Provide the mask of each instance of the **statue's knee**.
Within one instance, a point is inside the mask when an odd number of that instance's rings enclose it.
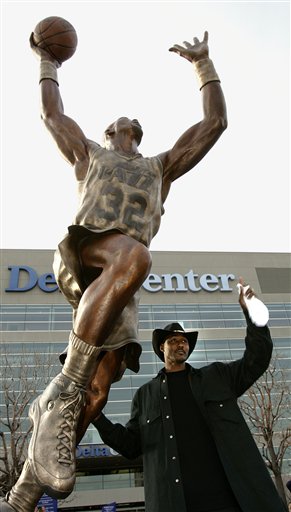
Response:
[[[99,384],[95,384],[92,381],[91,385],[91,389],[87,391],[89,400],[89,405],[90,409],[94,412],[96,411],[95,417],[98,412],[99,412],[104,408],[106,404],[108,399],[108,395],[109,391],[101,388],[97,385]]]
[[[140,244],[134,248],[134,262],[137,272],[141,277],[146,278],[151,268],[152,260],[149,250],[144,246]]]

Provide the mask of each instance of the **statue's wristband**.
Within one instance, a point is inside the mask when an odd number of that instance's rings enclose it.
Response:
[[[58,80],[57,69],[56,65],[52,62],[47,60],[41,60],[40,65],[40,73],[39,84],[42,80],[46,79],[50,79],[57,83],[57,85],[59,85]]]
[[[212,60],[208,58],[207,58],[197,61],[198,62],[193,61],[194,67],[197,77],[200,90],[207,84],[210,82],[217,81],[221,82],[215,70]]]

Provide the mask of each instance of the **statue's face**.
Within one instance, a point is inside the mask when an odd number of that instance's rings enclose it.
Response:
[[[133,132],[133,133],[138,146],[141,141],[143,134],[142,128],[138,120],[134,119],[130,120],[129,118],[125,117],[121,117],[113,123],[105,130],[104,135],[105,139],[114,137],[114,135],[119,133],[123,131]]]

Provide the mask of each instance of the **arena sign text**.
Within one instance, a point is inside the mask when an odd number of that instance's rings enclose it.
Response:
[[[159,275],[154,273],[149,274],[142,286],[146,291],[151,293],[164,292],[190,292],[194,293],[203,290],[207,292],[213,292],[217,291],[224,292],[232,292],[231,282],[235,280],[235,275],[231,273],[227,274],[221,273],[222,274],[205,273],[201,275],[193,272],[193,270],[189,270],[186,274],[176,273],[168,273]],[[10,272],[8,287],[4,290],[7,292],[27,292],[37,287],[45,293],[51,293],[58,290],[58,286],[54,274],[50,272],[39,275],[36,270],[29,266],[25,265],[14,265],[7,268]]]

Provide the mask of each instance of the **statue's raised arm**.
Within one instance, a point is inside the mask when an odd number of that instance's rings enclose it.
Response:
[[[171,182],[178,178],[193,168],[205,155],[212,147],[226,128],[227,126],[227,115],[225,102],[219,78],[212,61],[209,57],[208,38],[208,32],[205,32],[202,42],[195,36],[193,40],[193,44],[185,41],[183,46],[176,44],[168,50],[176,53],[193,64],[197,77],[202,96],[203,110],[203,119],[185,131],[171,149],[160,155],[164,168],[164,186],[163,195],[165,199],[168,192]],[[181,97],[183,93],[183,86],[181,83]]]

